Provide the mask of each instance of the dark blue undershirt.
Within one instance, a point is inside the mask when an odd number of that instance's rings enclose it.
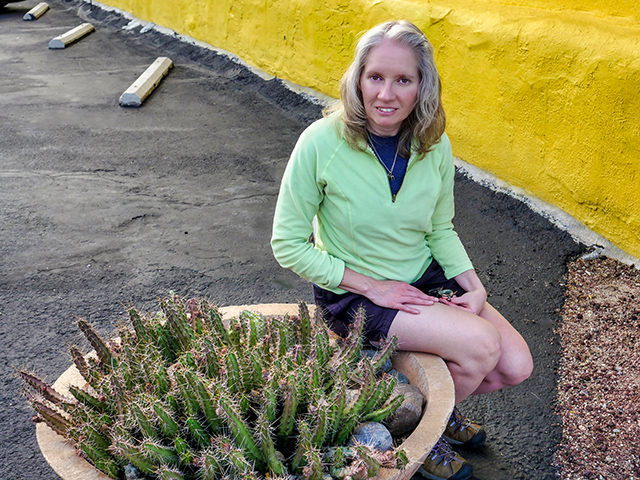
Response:
[[[408,159],[402,157],[399,152],[394,167],[393,165],[394,159],[398,148],[399,134],[387,137],[379,136],[369,132],[369,144],[378,155],[379,159],[386,167],[385,174],[393,168],[392,174],[395,178],[389,180],[391,192],[394,200],[401,186],[406,173],[408,163]]]

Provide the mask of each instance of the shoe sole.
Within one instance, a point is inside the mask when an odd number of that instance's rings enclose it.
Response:
[[[462,467],[456,474],[446,478],[444,477],[436,476],[428,472],[421,467],[417,471],[420,475],[429,480],[470,480],[473,476],[473,469],[471,465],[466,462]]]
[[[481,429],[470,441],[464,442],[457,441],[445,435],[442,436],[452,445],[459,447],[470,449],[474,449],[478,448],[484,444],[486,439],[486,433]]]

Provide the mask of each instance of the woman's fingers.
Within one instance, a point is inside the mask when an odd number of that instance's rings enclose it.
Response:
[[[409,305],[420,305],[429,306],[437,303],[438,299],[427,295],[418,289],[406,283],[394,281],[383,281],[378,284],[379,287],[375,293],[369,297],[375,304],[388,308],[392,308],[414,314],[420,313],[418,310]]]

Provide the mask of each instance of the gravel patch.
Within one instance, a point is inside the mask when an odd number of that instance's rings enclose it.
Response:
[[[558,332],[561,339],[561,358],[557,402],[557,413],[562,423],[562,439],[556,454],[556,465],[560,478],[576,480],[589,479],[640,479],[640,352],[637,347],[640,336],[640,270],[609,258],[600,258],[587,261],[579,259],[568,265],[565,304],[561,312],[562,322]]]

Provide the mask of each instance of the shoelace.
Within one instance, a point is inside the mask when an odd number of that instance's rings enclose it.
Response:
[[[442,463],[445,467],[455,459],[455,453],[451,447],[448,442],[447,442],[441,438],[437,442],[433,448],[431,452],[431,459],[438,464]]]
[[[463,415],[457,407],[454,407],[453,411],[450,418],[450,426],[454,428],[456,432],[458,430],[462,431],[466,428],[471,425],[471,421]]]

